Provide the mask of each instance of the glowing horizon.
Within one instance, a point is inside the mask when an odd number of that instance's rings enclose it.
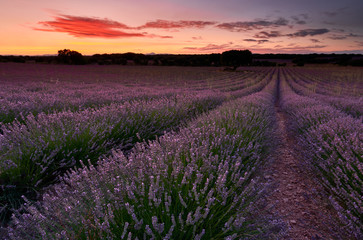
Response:
[[[248,49],[254,53],[363,53],[363,26],[360,15],[363,10],[363,2],[358,0],[338,1],[317,1],[309,0],[303,1],[275,0],[273,4],[269,0],[241,1],[234,0],[222,1],[207,0],[198,1],[184,0],[184,2],[161,0],[151,2],[143,0],[137,2],[107,0],[96,2],[67,0],[60,2],[51,2],[43,0],[27,1],[15,0],[2,3],[0,14],[3,36],[0,40],[0,55],[33,55],[56,54],[58,50],[67,48],[78,51],[84,55],[132,52],[147,54],[151,53],[188,54],[218,53],[233,49]]]

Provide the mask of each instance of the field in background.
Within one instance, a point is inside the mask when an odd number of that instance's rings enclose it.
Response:
[[[262,166],[273,149],[276,123],[274,106],[277,100],[288,117],[289,128],[300,142],[306,157],[304,164],[314,172],[329,196],[332,204],[341,217],[342,224],[358,238],[362,233],[362,156],[363,68],[322,67],[298,67],[242,67],[233,73],[210,67],[105,66],[77,66],[0,63],[0,220],[9,239],[126,239],[130,238],[181,239],[233,239],[251,236],[262,237],[277,234],[272,222],[262,216],[258,217],[256,204],[264,187],[259,183],[257,171]]]

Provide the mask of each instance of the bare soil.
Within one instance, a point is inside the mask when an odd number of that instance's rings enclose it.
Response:
[[[276,239],[312,240],[323,239],[353,239],[347,236],[340,227],[337,214],[330,204],[321,186],[318,184],[314,174],[304,166],[297,142],[293,134],[289,133],[287,126],[287,117],[281,110],[279,104],[279,99],[277,99],[275,108],[277,121],[276,138],[275,149],[271,156],[272,161],[264,168],[263,173],[265,180],[271,184],[270,194],[266,197],[267,205],[266,209],[267,214],[283,221],[287,227],[285,236],[273,237]]]

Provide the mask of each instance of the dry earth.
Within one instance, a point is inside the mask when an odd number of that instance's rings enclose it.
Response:
[[[286,115],[280,110],[279,103],[279,99],[277,99],[275,108],[277,121],[276,138],[276,147],[271,156],[272,161],[263,171],[264,178],[273,186],[269,195],[266,199],[267,203],[266,211],[275,218],[282,219],[287,227],[286,235],[275,238],[280,239],[307,240],[330,239],[352,239],[343,232],[338,221],[338,217],[335,211],[330,205],[321,187],[317,182],[312,171],[304,167],[301,156],[297,149],[299,148],[297,141],[292,134],[288,132]]]

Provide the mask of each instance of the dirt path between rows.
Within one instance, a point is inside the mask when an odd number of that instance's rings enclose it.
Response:
[[[276,139],[276,147],[271,156],[273,161],[266,169],[264,176],[265,179],[274,185],[269,196],[266,200],[269,207],[267,211],[271,215],[279,218],[284,221],[287,227],[287,235],[277,239],[303,239],[313,240],[322,239],[351,239],[343,234],[336,220],[338,217],[334,210],[330,207],[326,196],[323,196],[321,187],[317,184],[313,174],[303,167],[302,162],[296,149],[297,142],[291,133],[288,132],[287,125],[287,116],[280,110],[279,93],[276,100],[275,107],[277,120]]]

